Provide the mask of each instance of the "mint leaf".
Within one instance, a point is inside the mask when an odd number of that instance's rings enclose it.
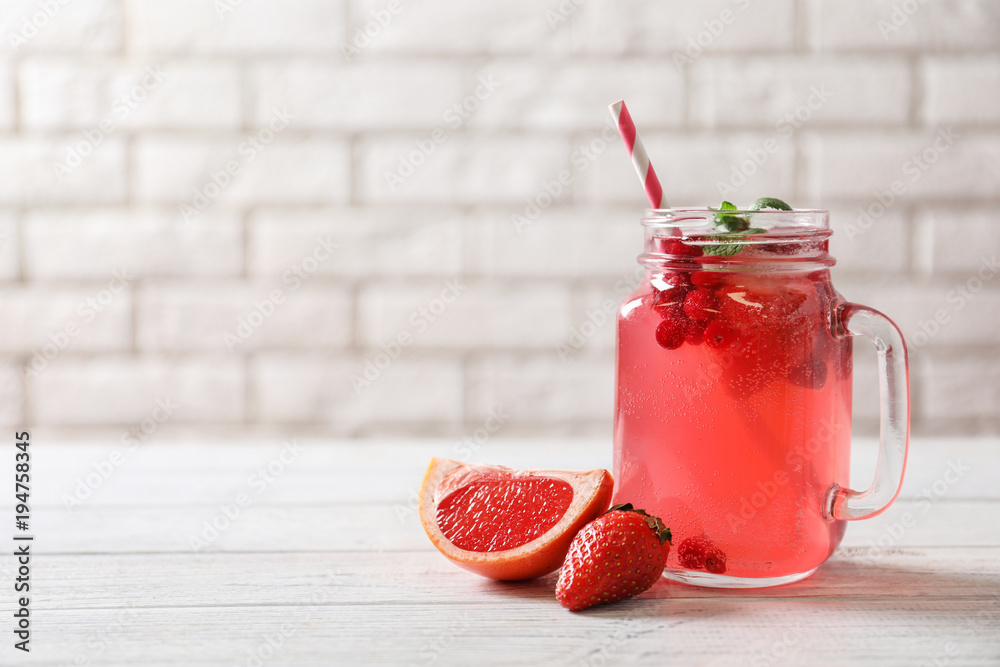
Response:
[[[740,232],[746,230],[750,225],[749,221],[745,218],[739,216],[716,214],[716,226],[722,228],[727,232]]]
[[[761,228],[750,228],[739,232],[722,234],[705,237],[706,240],[718,241],[718,245],[705,245],[701,246],[704,254],[713,256],[732,257],[743,249],[746,244],[739,242],[746,239],[748,234],[762,233],[767,231]]]
[[[741,244],[729,243],[731,244],[717,245],[706,245],[701,247],[705,255],[715,256],[730,257],[739,252],[746,244]]]
[[[756,200],[750,209],[756,211],[764,209],[770,209],[787,211],[791,211],[792,209],[789,205],[780,199],[763,197]]]
[[[718,209],[711,208],[709,209],[721,211],[715,215],[715,225],[720,231],[731,232],[736,232],[744,230],[749,227],[749,223],[746,219],[739,216],[728,215],[721,212],[723,211],[734,211],[739,209],[735,205],[728,201],[723,201]]]

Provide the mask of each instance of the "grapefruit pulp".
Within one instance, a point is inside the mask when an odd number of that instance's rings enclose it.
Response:
[[[448,459],[432,458],[419,493],[420,518],[428,537],[440,552],[459,566],[486,577],[498,580],[518,580],[534,578],[554,571],[561,566],[573,537],[585,525],[609,508],[613,487],[613,478],[607,470],[600,469],[583,472],[556,470],[516,470],[499,466],[466,463]]]

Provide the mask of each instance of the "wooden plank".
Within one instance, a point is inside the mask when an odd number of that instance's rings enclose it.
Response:
[[[487,605],[491,599],[511,594],[526,600],[554,600],[555,574],[528,583],[495,583],[460,569],[435,551],[381,553],[351,552],[330,553],[152,554],[41,556],[34,557],[36,592],[33,601],[41,611],[114,608],[125,603],[140,608],[208,606],[260,606],[301,605],[315,591],[322,591],[325,604],[467,604],[477,601]],[[857,549],[843,550],[811,577],[788,586],[746,591],[724,591],[688,586],[664,579],[642,597],[657,599],[719,598],[734,600],[797,598],[903,599],[1000,600],[1000,548],[897,549],[886,552]],[[4,565],[12,565],[13,557],[3,558]]]
[[[966,600],[889,599],[855,600],[814,598],[792,599],[647,599],[570,614],[550,600],[526,599],[515,590],[492,595],[485,602],[436,606],[421,603],[284,607],[132,609],[124,608],[78,611],[55,610],[36,614],[36,642],[29,660],[19,656],[8,665],[64,665],[87,659],[101,665],[246,665],[254,655],[270,665],[474,665],[610,664],[813,665],[928,665],[934,655],[954,652],[952,664],[991,665],[1000,657],[997,606],[978,607]],[[108,638],[99,654],[93,638],[98,631]]]
[[[132,452],[117,444],[91,445],[43,444],[35,448],[33,501],[36,507],[64,507],[73,502],[88,505],[131,507],[139,505],[219,504],[242,492],[259,495],[258,504],[281,505],[324,504],[343,502],[407,502],[415,495],[430,456],[460,457],[467,449],[455,450],[456,442],[361,443],[302,441],[302,452],[286,463],[280,462],[281,443],[183,445],[172,443],[149,443]],[[992,472],[1000,468],[1000,440],[915,440],[901,498],[946,495],[950,498],[1000,499],[1000,487]],[[610,468],[610,446],[607,442],[491,441],[464,458],[521,467]],[[873,477],[874,441],[859,440],[851,471],[855,486],[865,488]],[[13,457],[0,457],[0,478],[9,478]],[[122,458],[119,465],[109,463],[117,450]]]
[[[429,546],[413,505],[401,503],[392,504],[312,506],[273,506],[250,504],[241,508],[230,501],[223,507],[182,506],[176,507],[113,507],[85,506],[76,510],[40,509],[33,512],[32,529],[41,537],[36,548],[43,553],[116,553],[131,552],[266,551],[411,550]],[[918,501],[900,501],[876,519],[851,523],[847,531],[844,546],[869,546],[885,548],[915,548],[933,546],[1000,546],[1000,502],[944,499],[925,505]]]

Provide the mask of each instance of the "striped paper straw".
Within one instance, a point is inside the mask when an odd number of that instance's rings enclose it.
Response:
[[[662,208],[666,205],[663,196],[662,188],[642,142],[638,135],[633,121],[623,100],[619,100],[609,107],[628,150],[635,169],[644,187],[649,200],[653,208]]]

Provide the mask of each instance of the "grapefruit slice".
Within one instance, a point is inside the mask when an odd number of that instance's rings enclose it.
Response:
[[[556,570],[561,566],[574,536],[584,525],[609,508],[613,487],[613,478],[607,470],[601,469],[583,472],[555,470],[516,470],[499,466],[466,463],[448,459],[432,458],[419,493],[420,517],[426,533],[436,548],[457,565],[488,578],[499,580],[520,580],[534,578]]]

